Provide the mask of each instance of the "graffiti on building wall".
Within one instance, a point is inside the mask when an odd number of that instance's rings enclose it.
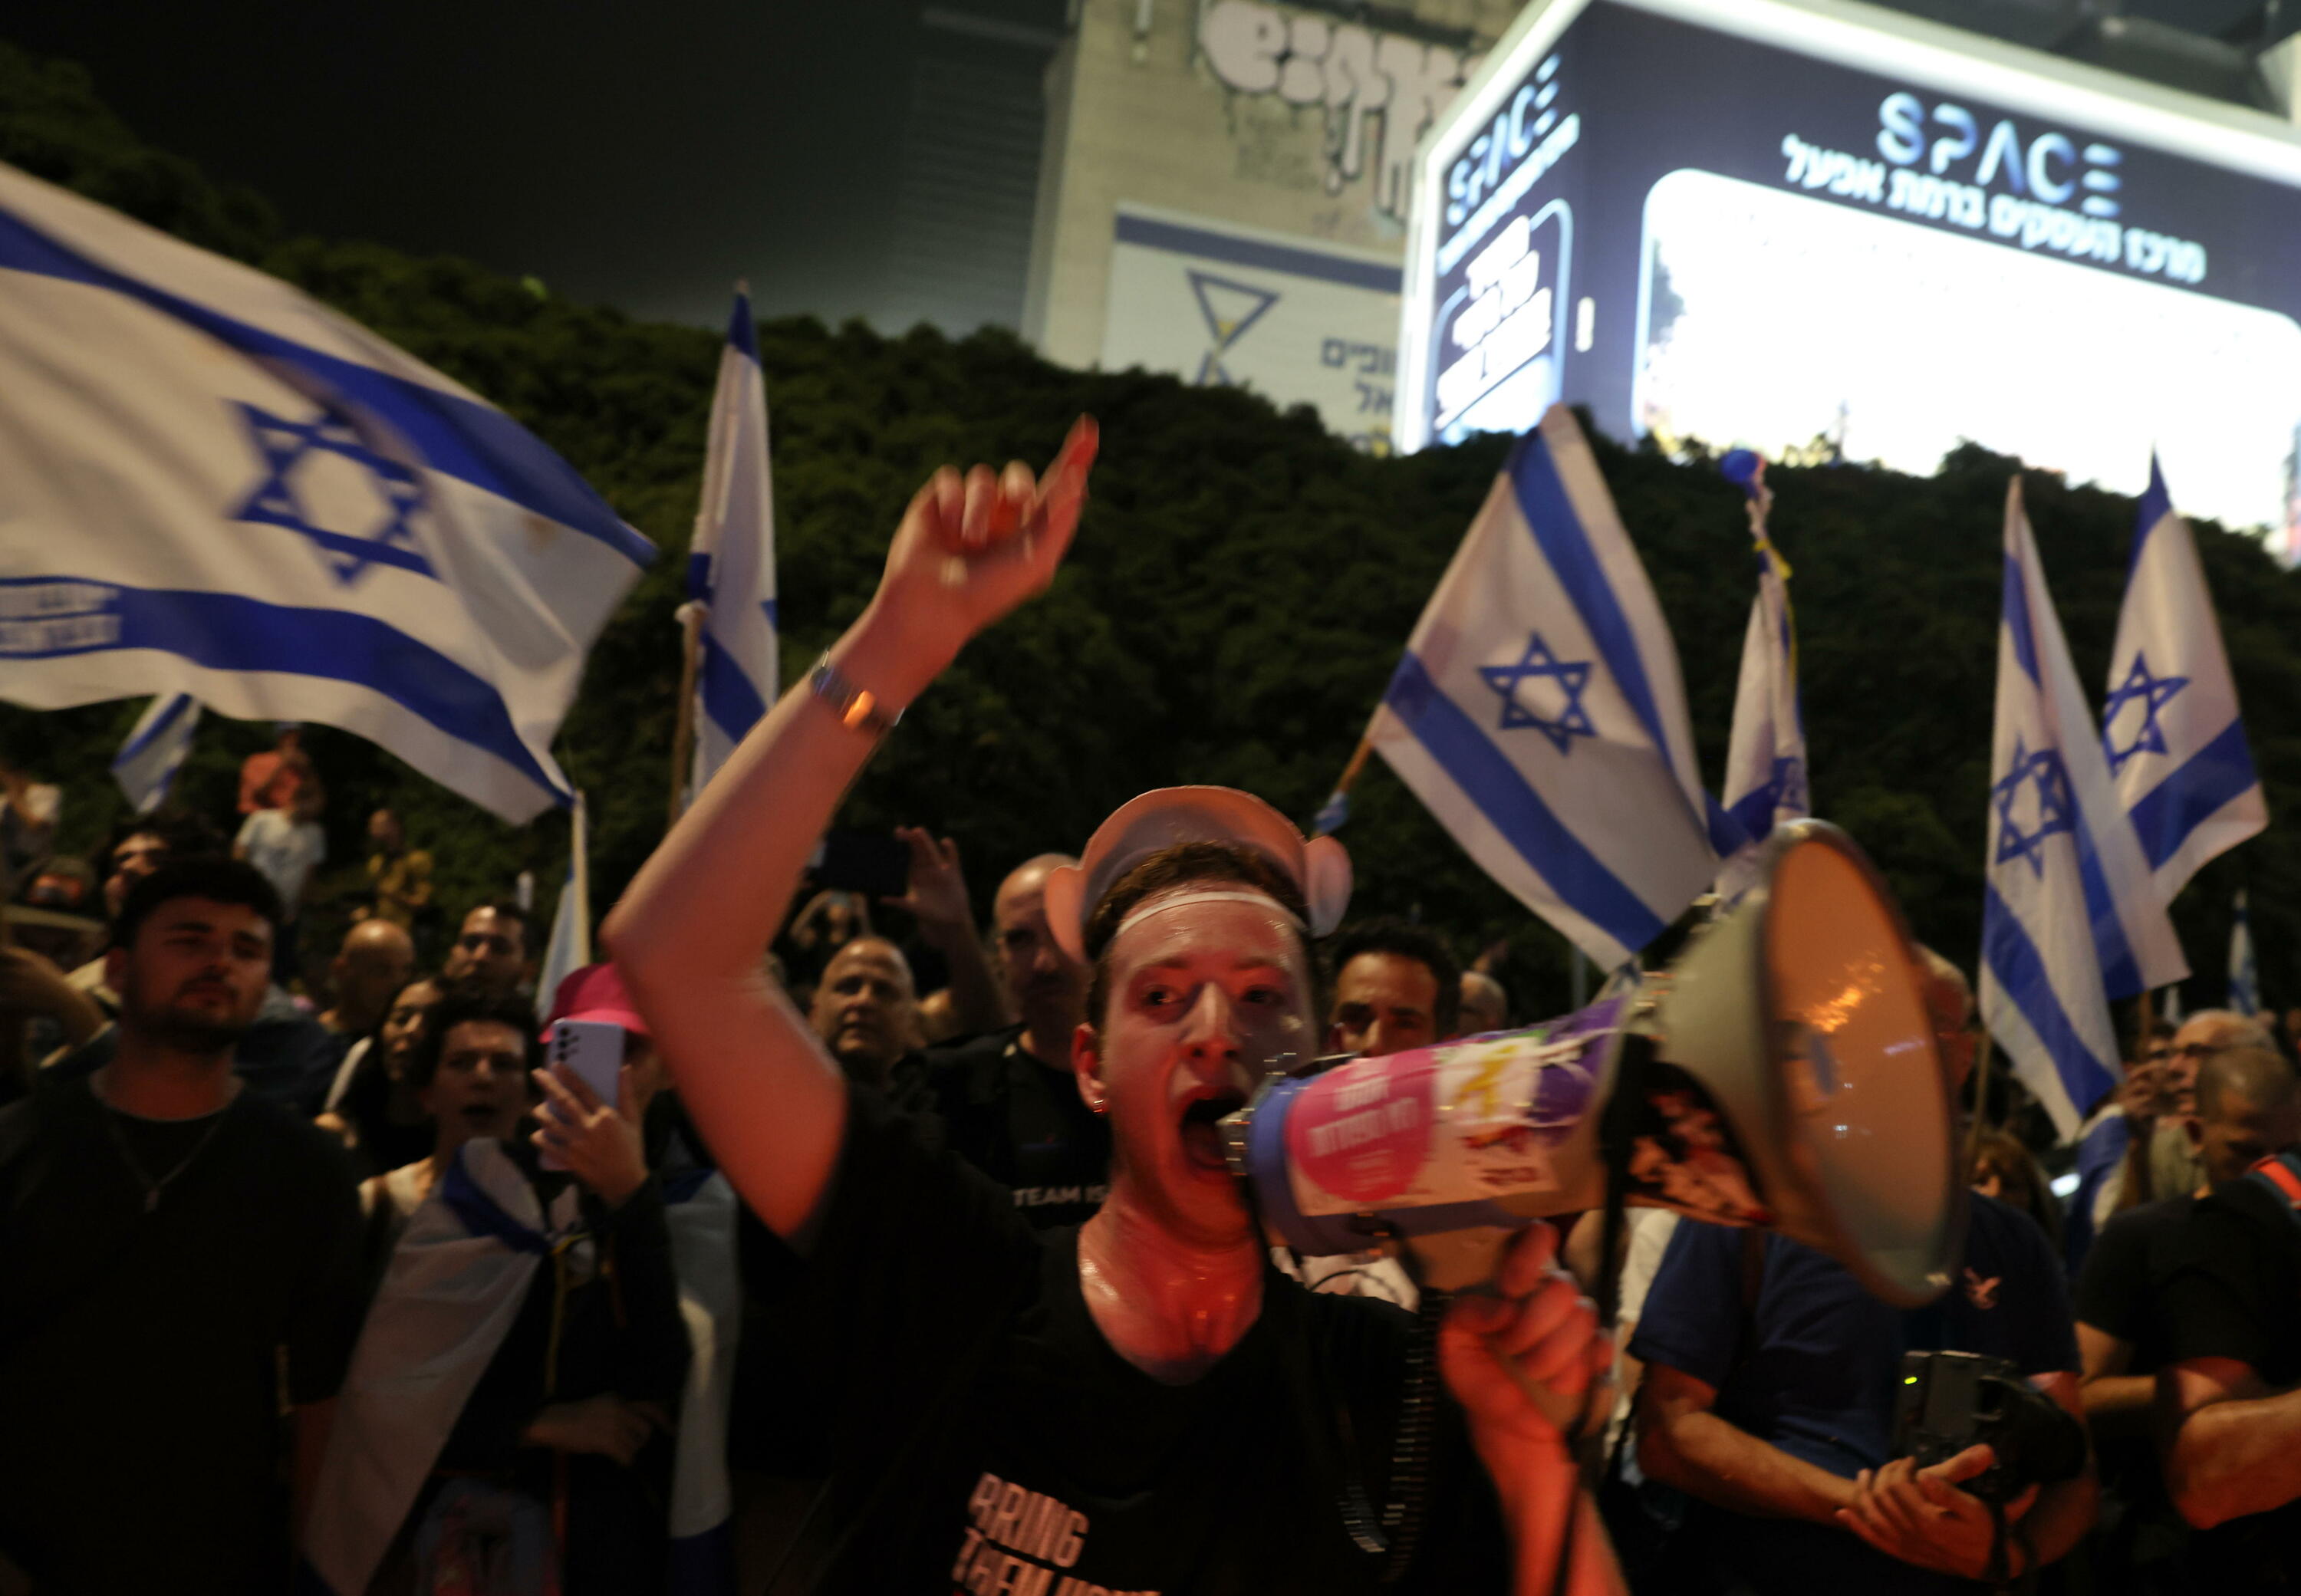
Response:
[[[1415,142],[1483,58],[1317,14],[1292,13],[1264,0],[1212,0],[1201,15],[1198,47],[1218,80],[1235,93],[1277,96],[1291,104],[1324,110],[1324,185],[1331,195],[1372,172],[1372,208],[1403,222],[1409,213]]]

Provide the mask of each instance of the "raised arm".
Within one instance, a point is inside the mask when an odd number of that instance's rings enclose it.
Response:
[[[1075,529],[1097,441],[1093,422],[1082,417],[1042,482],[1018,462],[1000,474],[941,469],[914,497],[897,531],[877,594],[827,656],[837,673],[861,693],[845,717],[806,682],[795,688],[757,724],[657,850],[602,927],[605,940],[648,1020],[687,1107],[732,1182],[765,1223],[787,1239],[798,1235],[818,1208],[845,1131],[845,1090],[839,1073],[801,1017],[763,973],[762,957],[794,893],[804,865],[847,788],[876,744],[871,720],[905,709],[970,638],[1049,582]]]

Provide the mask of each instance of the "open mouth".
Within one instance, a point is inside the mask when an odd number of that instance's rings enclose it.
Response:
[[[1246,1097],[1234,1090],[1225,1090],[1194,1099],[1185,1107],[1181,1119],[1181,1142],[1187,1160],[1196,1166],[1228,1172],[1218,1121],[1245,1106]]]

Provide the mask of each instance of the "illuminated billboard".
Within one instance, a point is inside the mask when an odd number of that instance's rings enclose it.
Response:
[[[1536,0],[1425,142],[1406,271],[1394,430],[1403,449],[1477,430],[1523,430],[1555,398],[1584,405],[1614,435],[1753,447],[1776,458],[1845,457],[1925,474],[1963,439],[2125,493],[2142,489],[2154,446],[2184,510],[2239,527],[2271,527],[2288,558],[2301,543],[2301,133],[2267,118],[1916,21],[1831,0]]]

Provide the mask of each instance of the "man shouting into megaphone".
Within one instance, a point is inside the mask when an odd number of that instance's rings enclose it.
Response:
[[[1410,1318],[1380,1301],[1310,1295],[1271,1269],[1255,1220],[1223,1159],[1215,1122],[1244,1101],[1271,1059],[1318,1050],[1308,940],[1338,915],[1348,865],[1248,797],[1201,789],[1139,798],[1099,833],[1049,913],[1094,965],[1089,1015],[1072,1043],[1080,1091],[1113,1128],[1110,1196],[1081,1229],[1034,1233],[1005,1192],[923,1143],[910,1125],[850,1085],[758,966],[816,839],[878,738],[971,638],[1050,582],[1082,511],[1097,433],[1082,419],[1042,480],[1022,465],[937,472],[911,501],[867,611],[752,733],[641,872],[604,931],[693,1117],[746,1202],[807,1258],[844,1365],[821,1374],[839,1392],[829,1532],[799,1583],[838,1592],[1326,1592],[1375,1589],[1403,1563],[1403,1590],[1544,1590],[1563,1566],[1569,1589],[1596,1593],[1620,1583],[1567,1445],[1611,1353],[1589,1306],[1552,1266],[1552,1233],[1537,1224],[1514,1243],[1493,1292],[1462,1297],[1447,1314],[1436,1350],[1450,1402],[1409,1375]]]

